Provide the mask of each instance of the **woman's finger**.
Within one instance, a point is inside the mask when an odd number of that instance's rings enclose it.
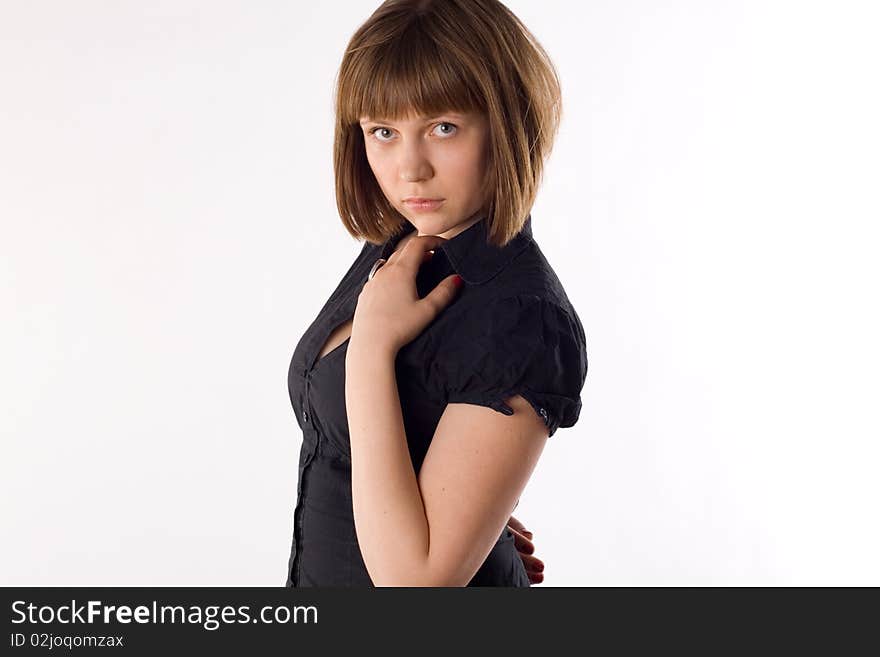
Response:
[[[526,554],[520,554],[520,557],[527,572],[543,572],[545,566],[544,565],[543,561],[536,557]]]
[[[524,530],[525,528],[521,522],[515,516],[511,515],[509,519],[507,524],[513,529],[520,531]]]
[[[508,522],[508,526],[526,536],[530,539],[532,538],[532,533],[526,529],[522,522],[521,522],[516,518],[512,515],[511,515]]]
[[[515,529],[511,529],[514,536],[514,541],[517,551],[529,554],[534,553],[534,545],[531,540]]]
[[[399,252],[399,256],[397,262],[402,266],[409,266],[416,270],[424,260],[424,253],[427,251],[432,251],[437,247],[446,242],[445,238],[434,235],[413,236]]]

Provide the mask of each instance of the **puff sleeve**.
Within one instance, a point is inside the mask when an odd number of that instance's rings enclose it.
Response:
[[[463,329],[451,341],[451,346],[434,362],[439,370],[437,380],[442,387],[446,403],[468,403],[486,406],[506,415],[512,415],[514,411],[503,401],[518,393],[528,401],[553,435],[559,427],[572,427],[578,419],[582,405],[580,395],[587,374],[587,358],[585,336],[581,323],[573,308],[566,308],[538,296],[519,296],[497,300],[470,314]]]

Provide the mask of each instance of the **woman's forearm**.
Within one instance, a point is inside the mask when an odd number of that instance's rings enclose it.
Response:
[[[353,509],[357,538],[369,574],[375,586],[409,586],[432,585],[428,578],[429,527],[422,498],[408,448],[395,373],[395,353],[361,344],[352,336],[347,351],[345,366],[346,370],[345,399],[350,437]]]

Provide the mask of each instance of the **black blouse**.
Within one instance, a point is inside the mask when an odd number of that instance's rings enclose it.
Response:
[[[559,280],[532,237],[530,214],[520,232],[502,249],[488,243],[485,223],[482,219],[436,248],[433,257],[421,266],[415,282],[421,299],[452,272],[460,275],[465,283],[453,300],[417,338],[399,350],[394,364],[408,447],[417,475],[447,403],[463,402],[486,406],[510,416],[514,411],[503,400],[518,393],[528,401],[553,435],[559,427],[572,427],[581,410],[580,395],[588,369],[584,329]],[[344,390],[346,341],[320,359],[316,357],[334,329],[353,317],[358,296],[376,259],[391,255],[399,241],[416,228],[407,221],[405,230],[382,245],[367,243],[295,348],[288,372],[288,391],[303,437],[299,460],[292,544],[286,586],[373,586],[357,543],[352,507],[350,448]],[[505,528],[489,555],[467,586],[529,586],[529,581],[514,544],[513,532]]]

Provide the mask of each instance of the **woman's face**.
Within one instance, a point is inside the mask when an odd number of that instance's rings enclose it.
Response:
[[[364,136],[368,161],[381,190],[390,203],[418,229],[419,235],[439,235],[448,239],[467,228],[480,218],[479,214],[485,203],[483,183],[485,178],[488,131],[486,119],[483,114],[450,112],[434,117],[419,116],[398,121],[362,117],[360,123]],[[441,199],[433,205],[421,206],[407,199],[414,198]]]

